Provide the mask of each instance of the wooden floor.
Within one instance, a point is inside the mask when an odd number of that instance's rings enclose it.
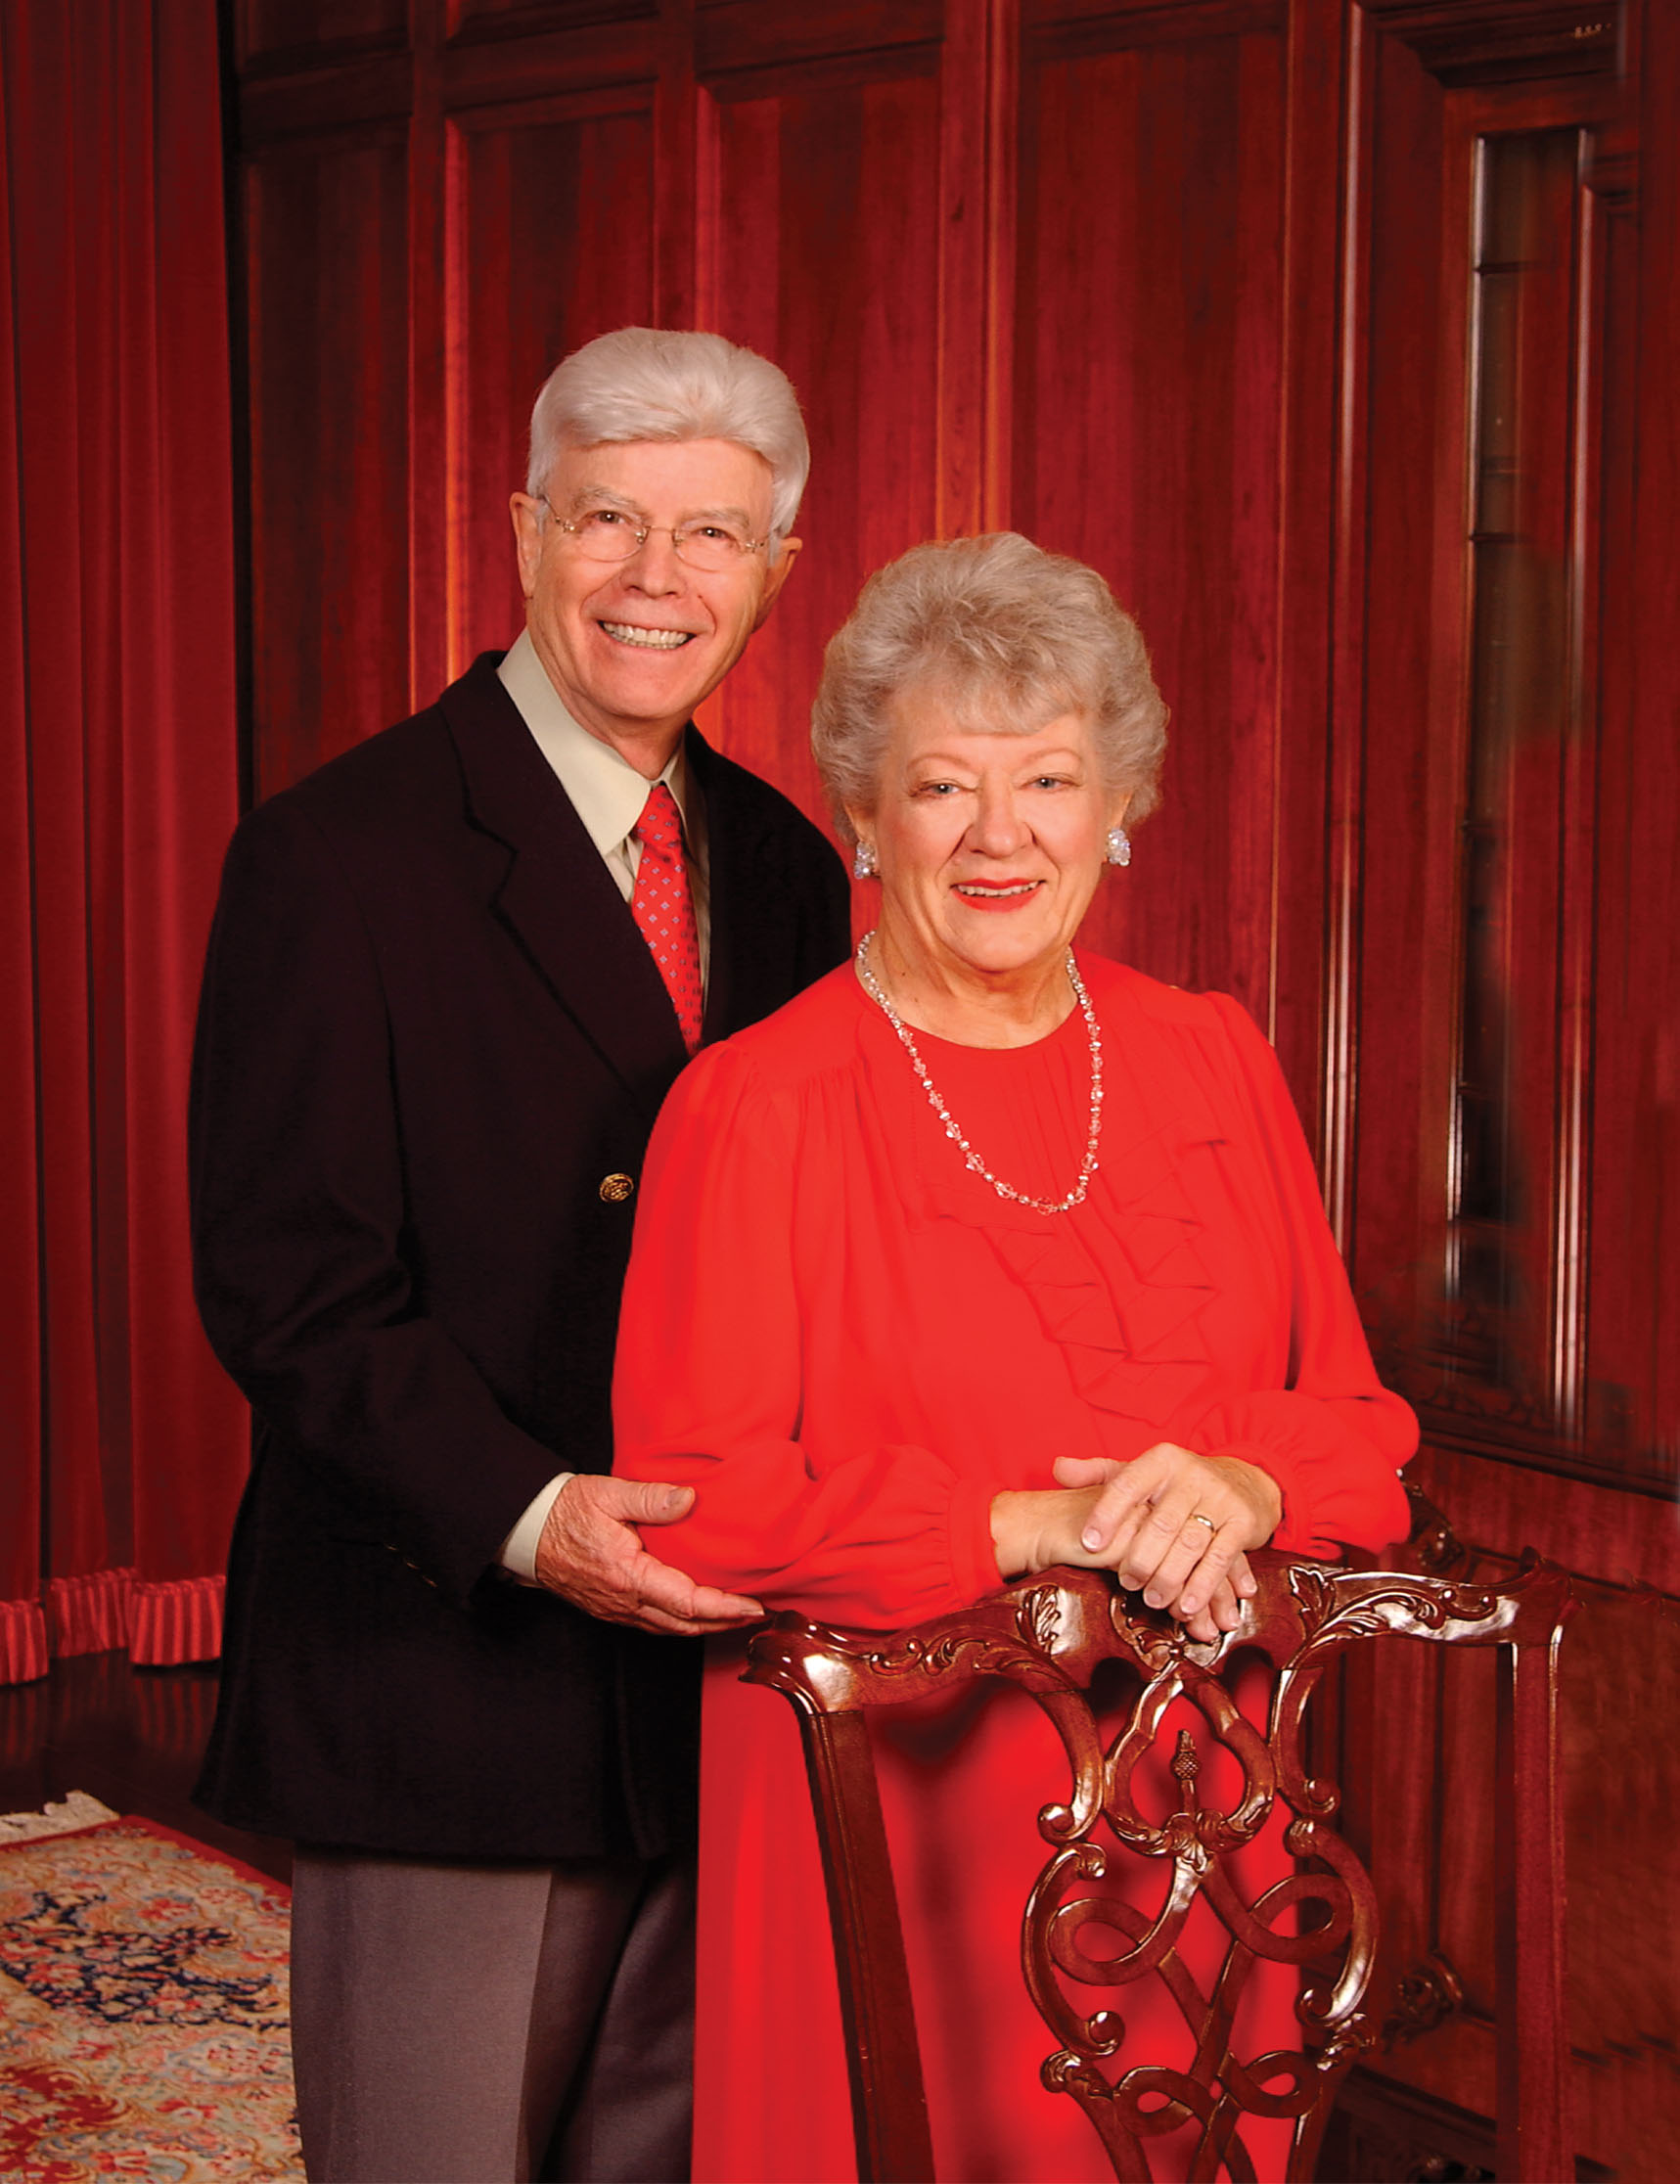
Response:
[[[47,1677],[26,1685],[0,1687],[0,1813],[38,1809],[75,1790],[86,1792],[120,1813],[147,1818],[224,1850],[281,1881],[291,1880],[291,1844],[221,1826],[192,1803],[190,1796],[214,1709],[217,1674],[214,1664],[136,1670],[118,1651],[59,1660]]]

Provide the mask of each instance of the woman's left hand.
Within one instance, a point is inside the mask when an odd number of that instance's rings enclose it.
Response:
[[[1142,1589],[1148,1606],[1167,1609],[1201,1641],[1210,1641],[1239,1620],[1241,1599],[1251,1597],[1255,1588],[1245,1551],[1267,1543],[1282,1518],[1282,1496],[1273,1479],[1260,1469],[1238,1458],[1205,1458],[1175,1444],[1161,1441],[1131,1461],[1060,1458],[1053,1468],[1062,1486],[1103,1488],[1082,1528],[1081,1544],[1094,1560],[1113,1569],[1127,1590]]]

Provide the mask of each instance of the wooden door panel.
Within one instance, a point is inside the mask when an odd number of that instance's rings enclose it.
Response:
[[[1680,1899],[1680,1859],[1666,1816],[1672,1805],[1674,1766],[1666,1723],[1680,1683],[1680,1606],[1651,1588],[1590,1586],[1580,1641],[1563,1655],[1569,1860],[1568,1941],[1571,1986],[1571,2033],[1579,2063],[1576,2081],[1578,2142],[1583,2150],[1616,2165],[1627,2184],[1664,2184],[1680,2151],[1680,2070],[1676,2066],[1675,2027],[1680,2025],[1680,1958],[1674,1946],[1674,1906]]]
[[[1662,504],[1648,488],[1654,435],[1641,426],[1636,318],[1648,321],[1652,306],[1639,282],[1639,252],[1662,202],[1658,185],[1647,183],[1643,207],[1635,197],[1633,160],[1612,147],[1595,172],[1589,239],[1603,298],[1606,382],[1600,465],[1606,488],[1594,540],[1605,614],[1591,670],[1602,728],[1596,751],[1595,840],[1586,886],[1592,909],[1592,948],[1585,974],[1596,1001],[1589,1025],[1590,1106],[1582,1124],[1593,1186],[1593,1217],[1583,1244],[1583,1286],[1591,1368],[1587,1386],[1586,1441],[1624,1470],[1658,1479],[1680,1458],[1680,1343],[1673,1340],[1675,1269],[1680,1266],[1680,900],[1673,844],[1680,822],[1680,737],[1651,730],[1653,717],[1673,714],[1661,688],[1675,650],[1666,640],[1655,644],[1624,552],[1640,515]],[[1652,580],[1641,554],[1638,580]]]
[[[800,393],[812,446],[812,474],[799,521],[804,553],[764,630],[702,717],[731,754],[772,778],[816,817],[824,811],[807,747],[809,709],[827,638],[846,615],[867,573],[934,531],[936,503],[937,319],[929,307],[939,287],[939,89],[936,75],[922,68],[752,97],[702,95],[701,141],[711,224],[702,243],[706,322],[780,362]]]
[[[1430,446],[1432,462],[1374,467],[1371,487],[1360,747],[1364,781],[1359,1143],[1350,1250],[1356,1283],[1385,1369],[1441,1434],[1483,1438],[1566,1468],[1626,1468],[1584,1436],[1593,1368],[1581,1268],[1593,1224],[1590,1104],[1594,868],[1605,856],[1598,833],[1600,569],[1592,533],[1607,486],[1601,468],[1606,262],[1587,253],[1595,127],[1580,126],[1585,97],[1529,94],[1525,108],[1443,89],[1401,48],[1383,51],[1378,91],[1368,429],[1373,443]]]
[[[1473,1549],[1468,1569],[1502,1569],[1527,1544],[1576,1570],[1588,1602],[1564,1644],[1567,1886],[1577,2138],[1582,2157],[1631,2178],[1667,2175],[1680,2132],[1671,2067],[1674,1860],[1641,1752],[1646,1718],[1675,1667],[1669,1626],[1680,1563],[1672,1525],[1647,1492],[1675,1457],[1655,1409],[1608,1433],[1606,1386],[1657,1386],[1630,1355],[1662,1311],[1654,1252],[1672,1223],[1672,1186],[1658,1160],[1645,1167],[1646,1206],[1632,1206],[1630,1149],[1657,1127],[1631,1077],[1659,1051],[1674,990],[1668,937],[1634,932],[1618,882],[1632,775],[1672,814],[1670,775],[1631,720],[1620,588],[1608,574],[1628,537],[1629,313],[1637,285],[1627,116],[1602,44],[1595,63],[1545,9],[1425,9],[1378,0],[1361,10],[1355,127],[1367,150],[1350,187],[1366,217],[1350,293],[1367,337],[1346,430],[1364,490],[1343,536],[1358,569],[1361,675],[1342,691],[1336,732],[1359,781],[1357,1129],[1348,1226],[1357,1286],[1385,1375],[1419,1403],[1426,1436],[1416,1475]],[[1477,1800],[1493,1728],[1485,1677],[1426,1680],[1410,1660],[1347,1694],[1342,1761],[1384,1904],[1396,2032],[1355,2100],[1385,2086],[1389,2124],[1434,2113],[1460,2160],[1463,2128],[1494,2111],[1490,1816]],[[1628,1947],[1628,1901],[1647,1906],[1650,1945]],[[1631,1244],[1646,1282],[1598,1272]],[[1618,1747],[1628,1753],[1626,1800],[1607,1791]],[[1613,1131],[1593,1120],[1598,1098],[1612,1103]]]
[[[559,358],[602,333],[654,318],[654,121],[651,85],[634,94],[605,92],[583,101],[472,110],[449,125],[447,222],[450,245],[446,326],[450,547],[459,558],[448,586],[451,619],[450,673],[459,673],[479,651],[504,648],[523,625],[523,604],[514,561],[508,494],[525,486],[529,410],[538,389]]]
[[[236,10],[239,60],[243,68],[280,68],[291,62],[313,62],[325,54],[355,55],[380,46],[400,51],[407,29],[407,0],[240,0]]]
[[[1017,317],[1014,502],[1017,524],[1045,545],[1098,566],[1142,625],[1173,718],[1163,810],[1141,835],[1134,869],[1098,903],[1091,938],[1175,983],[1228,988],[1269,1019],[1278,682],[1281,354],[1283,340],[1283,45],[1272,33],[1125,46],[1129,18],[1110,30],[1118,50],[1096,50],[1098,23],[1083,21],[1077,58],[1064,58],[1056,32],[1025,48]]]
[[[1664,1739],[1640,1730],[1666,1717],[1680,1668],[1680,1611],[1650,1584],[1613,1585],[1577,1578],[1586,1602],[1563,1649],[1562,1721],[1566,1799],[1568,1970],[1576,2146],[1594,2173],[1613,2173],[1630,2184],[1666,2184],[1680,2141],[1680,2072],[1676,2072],[1671,2031],[1680,2017],[1672,1911],[1680,1870],[1666,1826],[1673,1763]],[[1384,1896],[1384,1970],[1372,2000],[1385,2041],[1366,2075],[1449,2110],[1497,2114],[1491,1801],[1476,1787],[1487,1784],[1495,1719],[1490,1660],[1421,1662],[1396,1647],[1350,1681],[1343,1697],[1343,1739],[1339,1763],[1353,1792],[1348,1833],[1365,1850]],[[1459,1474],[1457,1506],[1498,1515],[1506,1531],[1559,1530],[1560,1560],[1599,1561],[1609,1543],[1563,1522],[1532,1517],[1520,1473],[1506,1466],[1516,1488],[1503,1509]],[[1511,1558],[1476,1552],[1462,1572],[1508,1576]],[[1401,1751],[1430,1755],[1409,1786],[1398,1779],[1392,1757]],[[1594,1486],[1577,1489],[1599,1505],[1612,1498]]]
[[[1440,90],[1403,46],[1383,49],[1371,93],[1375,143],[1369,255],[1379,269],[1369,296],[1370,448],[1359,621],[1360,679],[1347,704],[1377,717],[1356,739],[1361,782],[1357,901],[1383,908],[1361,919],[1357,1053],[1359,1123],[1343,1242],[1368,1327],[1415,1326],[1435,1281],[1426,1237],[1446,1200],[1449,1127],[1442,1066],[1426,1045],[1426,1032],[1449,1022],[1457,988],[1454,916],[1462,751],[1463,634],[1456,581],[1462,543],[1439,539],[1440,474],[1453,478],[1462,464],[1462,318],[1443,329],[1439,257],[1451,216],[1444,202]],[[1380,460],[1382,445],[1430,452],[1402,464]]]

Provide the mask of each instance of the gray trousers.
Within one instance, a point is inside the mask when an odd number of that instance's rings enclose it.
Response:
[[[633,1858],[486,1866],[297,1847],[294,1877],[292,1995],[294,2063],[305,2167],[312,2184],[524,2184],[537,2177],[576,2184],[682,2184],[690,2169],[694,1972],[693,1858],[644,1863]]]

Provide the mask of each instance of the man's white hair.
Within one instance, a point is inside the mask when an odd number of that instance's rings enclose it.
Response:
[[[526,491],[540,496],[563,446],[715,438],[740,444],[763,458],[772,472],[771,561],[795,521],[809,467],[809,450],[798,400],[786,375],[769,360],[715,334],[629,327],[599,337],[565,358],[541,387],[532,412]]]

